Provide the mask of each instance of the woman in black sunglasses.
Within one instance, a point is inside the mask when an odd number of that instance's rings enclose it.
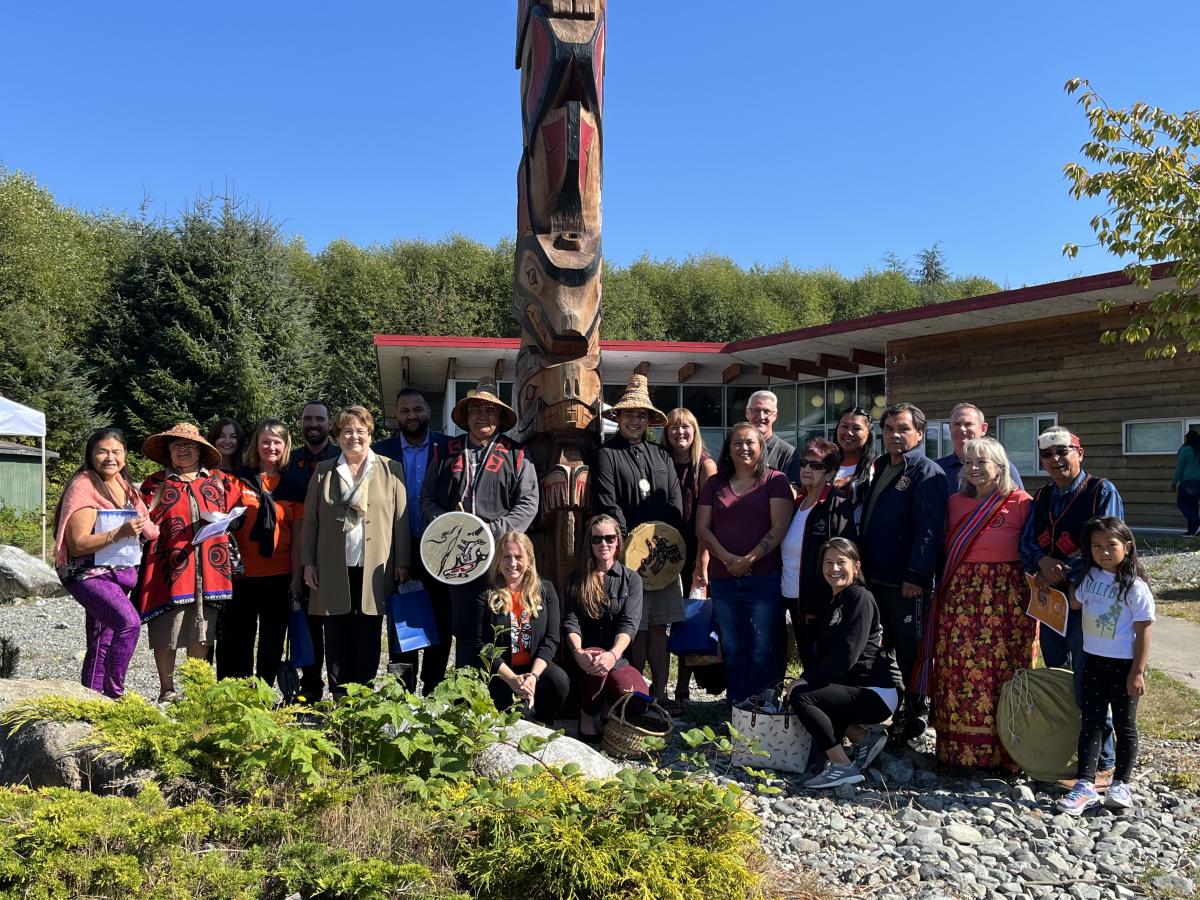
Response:
[[[822,438],[814,438],[803,447],[797,467],[803,491],[796,499],[792,520],[781,546],[783,562],[781,585],[800,659],[807,669],[814,660],[814,624],[825,613],[832,596],[832,589],[821,572],[820,551],[825,542],[838,536],[857,542],[852,503],[847,494],[832,484],[842,459],[839,446]]]
[[[649,687],[638,669],[630,665],[624,655],[640,626],[643,598],[642,581],[638,573],[619,562],[622,544],[620,529],[614,517],[602,514],[590,519],[585,527],[586,540],[578,547],[576,569],[567,583],[563,627],[577,670],[575,674],[580,710],[579,726],[581,740],[596,744],[600,738],[598,718],[604,699],[612,700],[629,691],[649,692]]]

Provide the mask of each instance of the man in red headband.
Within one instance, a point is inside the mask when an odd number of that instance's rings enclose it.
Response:
[[[1123,502],[1115,486],[1108,480],[1088,475],[1082,468],[1084,452],[1078,436],[1056,425],[1038,437],[1040,463],[1052,481],[1034,494],[1032,513],[1026,521],[1020,544],[1022,559],[1026,571],[1035,576],[1040,586],[1067,590],[1068,582],[1077,584],[1083,574],[1080,542],[1084,523],[1094,516],[1114,516],[1123,519]],[[1041,651],[1046,667],[1070,668],[1074,673],[1077,704],[1081,704],[1083,646],[1082,613],[1073,609],[1069,615],[1066,637],[1045,626],[1039,629]],[[1110,784],[1115,760],[1111,719],[1101,753],[1096,784],[1098,789]]]

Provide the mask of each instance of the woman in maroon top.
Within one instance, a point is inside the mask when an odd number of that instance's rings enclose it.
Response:
[[[736,704],[770,684],[777,670],[775,637],[783,627],[783,607],[780,590],[782,561],[779,546],[787,530],[793,507],[793,495],[786,475],[768,467],[761,433],[747,422],[732,427],[719,458],[717,475],[710,477],[699,495],[696,526],[698,540],[710,550],[709,577],[728,680],[727,703]]]

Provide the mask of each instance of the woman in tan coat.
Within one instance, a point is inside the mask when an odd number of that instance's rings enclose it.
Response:
[[[375,454],[369,449],[374,419],[365,407],[354,405],[345,409],[335,418],[333,432],[342,454],[317,465],[309,485],[304,507],[302,553],[305,580],[311,590],[309,614],[324,616],[326,666],[331,694],[336,698],[344,695],[346,683],[370,684],[378,671],[381,653],[381,629],[387,601],[398,583],[408,580],[410,541],[403,464]]]

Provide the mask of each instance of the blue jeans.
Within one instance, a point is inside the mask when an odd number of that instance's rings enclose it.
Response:
[[[781,595],[779,575],[775,575],[714,578],[711,583],[715,613],[727,675],[727,702],[732,706],[776,682],[776,636],[782,624],[784,607]]]
[[[1200,529],[1200,481],[1184,481],[1179,483],[1177,491],[1177,504],[1186,521],[1186,530],[1192,534],[1196,534]]]
[[[1082,610],[1070,610],[1066,637],[1062,636],[1044,624],[1039,627],[1039,640],[1044,664],[1050,668],[1065,668],[1073,671],[1076,703],[1083,710],[1082,684],[1083,680],[1083,651]],[[1112,717],[1110,713],[1106,721],[1104,738],[1099,759],[1099,770],[1109,770],[1114,768],[1116,760]]]

